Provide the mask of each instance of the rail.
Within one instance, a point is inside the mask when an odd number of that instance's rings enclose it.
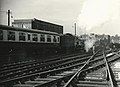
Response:
[[[31,77],[33,75],[33,76],[42,73],[42,72],[44,73],[45,72],[49,71],[49,70],[53,70],[55,69],[62,66],[61,66],[72,65],[77,63],[78,64],[78,61],[80,63],[80,62],[85,61],[89,58],[85,56],[85,55],[81,56],[79,54],[78,56],[70,57],[69,58],[66,58],[58,61],[52,61],[52,63],[50,63],[50,66],[49,63],[46,64],[39,67],[45,66],[45,68],[43,68],[42,70],[39,70],[35,72],[31,72],[31,73],[19,77],[19,76],[14,78],[13,77],[9,79],[2,80],[0,81],[0,84],[12,83],[13,81],[16,81],[23,78]],[[53,63],[56,64],[55,66],[51,66],[51,65],[53,65]],[[57,62],[59,62],[60,64],[57,64]],[[84,63],[81,63],[82,66]],[[48,65],[48,67],[45,66],[45,65]],[[73,59],[75,63],[73,63]],[[18,75],[18,73],[21,73],[19,72],[17,73],[17,75]],[[27,71],[29,71],[29,69]],[[79,58],[82,57],[82,58]],[[86,57],[84,58],[84,57]],[[45,71],[43,72],[43,71]],[[63,62],[64,61],[64,62]],[[51,66],[51,67],[50,67]],[[35,67],[36,68],[36,67]],[[14,74],[14,73],[13,74]],[[36,74],[35,74],[36,73]]]
[[[49,57],[48,60],[43,60],[45,61],[39,60],[33,60],[22,62],[15,63],[11,64],[7,64],[2,66],[0,66],[0,71],[7,70],[9,70],[10,68],[10,70],[14,68],[20,67],[33,64],[36,63],[47,63],[48,62],[60,60],[66,58],[74,56],[81,55],[77,53],[78,54],[65,55],[58,56],[54,57],[56,56],[52,57]],[[81,56],[85,56],[85,54],[84,54]],[[89,55],[88,53],[87,55]]]
[[[107,74],[109,77],[111,87],[116,87],[117,85],[116,81],[115,81],[113,73],[109,65],[107,60],[105,50],[105,46],[103,49],[103,56],[106,68],[107,68]],[[97,52],[92,56],[91,57],[79,70],[78,68],[78,71],[70,78],[71,79],[67,81],[67,83],[62,87],[69,87],[70,84],[74,84],[73,79],[74,81],[75,77],[79,76],[80,74],[87,65],[89,64],[90,60],[94,58],[94,57],[97,53]],[[114,52],[114,54],[115,54],[115,53]],[[116,55],[117,55],[117,54],[116,53]],[[119,57],[120,57],[120,56],[119,55]],[[76,85],[75,84],[75,86],[76,86]]]
[[[112,74],[113,74],[111,69],[107,61],[105,51],[103,49],[103,55],[105,62],[107,70],[107,74],[108,74],[111,86],[112,87],[116,87],[116,82],[115,84],[114,78]]]
[[[64,63],[67,63],[68,61],[68,64],[70,60],[72,63],[73,59],[75,61],[83,61],[84,59],[84,61],[88,59],[89,58],[82,58],[85,57],[85,55],[82,56],[80,56],[71,57],[56,61],[53,61],[43,64],[36,65],[32,64],[35,66],[29,66],[13,69],[6,71],[1,71],[0,74],[2,74],[6,74],[2,76],[2,75],[0,77],[0,78],[3,82],[3,79],[1,78],[7,79],[8,77],[11,78],[12,76],[12,79],[14,75],[20,75],[21,78],[22,73],[25,73],[30,71],[31,69],[31,71],[38,70],[40,71],[38,72],[41,72],[48,69],[45,68],[49,68],[50,70],[50,66],[52,68],[54,66],[60,65]],[[41,70],[38,69],[42,68],[41,69]],[[82,57],[80,58],[78,57]],[[19,71],[20,70],[22,71]]]
[[[29,83],[26,82],[31,82],[28,84],[31,84],[31,86],[34,82],[35,86],[33,87],[47,87],[51,85],[54,85],[61,86],[60,82],[61,84],[63,80],[66,84],[66,79],[68,82],[68,79],[72,77],[76,72],[77,70],[78,72],[78,67],[82,67],[85,63],[85,62],[90,59],[88,58],[85,59],[86,61],[82,62],[80,60],[82,60],[80,57],[79,61],[80,61],[80,62],[77,62],[78,60],[75,60],[74,59],[74,64],[72,63],[73,61],[72,59],[71,63],[66,62],[68,63],[66,64],[67,63],[63,64],[61,64],[65,66],[60,66],[57,68],[45,71],[46,72],[42,72],[34,73],[20,77],[14,79],[3,81],[2,82],[4,86],[4,84],[7,85],[6,83],[10,84],[9,83],[12,85],[12,83],[16,84],[15,86],[14,84],[14,87],[18,87],[17,85],[18,84],[19,86],[20,87],[25,87],[22,85],[26,85]],[[103,55],[99,54],[101,55],[98,57],[96,57],[96,54],[94,58],[90,60],[86,66],[88,66],[84,68],[80,71],[81,75],[84,75],[84,72],[90,73],[92,70],[92,72],[99,69],[100,68],[104,66],[105,68],[105,64],[104,60]],[[52,81],[50,79],[47,83],[45,79],[44,81],[43,78],[46,79],[55,78],[56,76],[56,79]],[[111,62],[119,58],[111,58],[107,61],[110,62]],[[65,72],[69,72],[72,74],[68,74],[66,73],[65,75]],[[73,86],[74,86],[74,82],[70,84]],[[17,81],[21,82],[22,83],[18,83],[19,82]],[[40,81],[41,79],[42,81],[42,82]],[[37,83],[38,81],[39,83],[39,84]],[[92,67],[91,65],[92,63]],[[90,68],[87,68],[88,67]],[[63,84],[62,86],[63,87]]]
[[[91,56],[83,66],[79,69],[78,70],[70,79],[64,86],[64,87],[68,87],[75,77],[79,74],[80,76],[81,70],[82,70],[89,64],[90,60],[92,60],[94,57],[100,50],[99,50]]]
[[[54,86],[56,85],[58,87],[63,87],[62,82],[65,82],[65,84],[67,80],[68,81],[67,79],[71,78],[75,73],[76,72],[78,71],[78,67],[82,67],[85,63],[86,62],[82,63],[82,66],[79,62],[76,66],[76,64],[71,66],[71,65],[67,67],[62,68],[64,67],[62,67],[58,69],[53,70],[48,72],[44,72],[44,76],[42,72],[41,75],[39,72],[39,75],[34,75],[35,77],[36,78],[32,77],[31,80],[27,81],[29,80],[23,81],[25,82],[21,84],[17,84],[13,86],[16,87],[24,87],[28,85],[28,83],[30,87],[34,85],[34,87],[48,87],[53,85]],[[90,67],[88,68],[84,68],[86,69],[81,70],[81,75],[85,75],[83,74],[87,72],[88,73],[89,73],[97,70],[103,67],[105,67],[105,63],[104,60],[103,55],[98,57],[96,57],[96,55],[94,60],[92,59],[89,64],[91,64],[89,65]],[[116,60],[120,58],[117,57],[113,58],[114,55],[110,56],[107,56],[108,62],[110,63],[115,61]],[[79,83],[75,84],[73,84],[74,82],[70,84],[74,87],[76,86],[74,85],[77,85],[78,87]],[[54,80],[48,80],[50,79],[52,78]],[[49,81],[47,83],[46,80],[47,80]],[[31,77],[31,76],[32,75],[28,76]],[[92,64],[92,66],[90,65]],[[68,73],[65,73],[66,72]],[[33,78],[35,79],[32,79]]]

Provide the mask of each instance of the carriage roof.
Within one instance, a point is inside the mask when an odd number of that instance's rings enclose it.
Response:
[[[57,35],[61,35],[55,32],[45,31],[43,30],[33,29],[21,28],[9,26],[4,25],[0,25],[0,29],[7,30],[22,31],[24,32],[28,32],[39,33],[48,34]]]

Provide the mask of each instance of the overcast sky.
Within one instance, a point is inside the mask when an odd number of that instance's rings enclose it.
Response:
[[[109,34],[113,35],[117,34],[120,35],[120,0],[0,0],[0,24],[7,24],[7,14],[6,12],[9,8],[12,12],[11,15],[13,16],[12,21],[15,19],[32,18],[30,19],[35,18],[46,21],[51,22],[57,24],[63,25],[64,29],[64,33],[69,32],[73,34],[74,34],[74,23],[76,22],[78,27],[77,28],[77,33],[78,35],[85,31],[89,32],[93,32],[101,34],[106,33],[104,34]]]

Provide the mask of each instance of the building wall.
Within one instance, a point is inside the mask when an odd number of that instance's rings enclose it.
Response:
[[[48,31],[56,32],[60,34],[63,34],[63,26],[51,23],[39,20],[36,19],[32,21],[32,29],[38,29]]]
[[[22,20],[14,20],[14,22],[12,22],[12,26],[16,27],[23,28],[31,29],[32,27],[31,23],[33,22],[30,20],[24,20],[20,19]]]
[[[44,30],[47,31],[56,32],[60,34],[63,34],[63,26],[55,24],[48,22],[43,21],[35,19],[22,19],[20,20],[14,20],[14,23],[13,21],[12,26],[21,28],[34,29]]]

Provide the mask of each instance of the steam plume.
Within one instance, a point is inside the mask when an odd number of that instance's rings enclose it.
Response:
[[[105,24],[110,21],[115,20],[119,18],[120,6],[120,0],[86,0],[83,5],[83,7],[80,14],[78,18],[78,26],[79,26],[81,30],[84,29],[86,29],[82,31],[86,31],[84,33],[84,34],[87,33],[89,34],[91,29],[97,27],[95,28],[100,27],[104,24]],[[89,38],[85,41],[84,45],[85,43],[85,48],[87,52],[93,45],[94,45],[95,41],[94,39],[89,39]]]
[[[92,48],[96,41],[95,39],[89,39],[89,38],[85,41],[84,45],[85,43],[85,49],[87,53],[91,47]]]
[[[81,11],[81,13],[78,18],[78,24],[82,30],[83,29],[86,28],[87,32],[88,31],[92,28],[98,26],[99,26],[107,21],[110,21],[118,18],[119,14],[120,10],[119,12],[120,4],[119,6],[120,1],[118,0],[86,0],[83,5],[83,7]]]

